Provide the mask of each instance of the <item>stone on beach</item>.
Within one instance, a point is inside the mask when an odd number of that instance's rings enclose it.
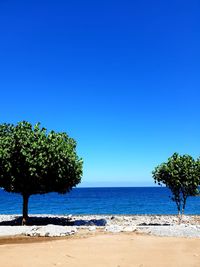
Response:
[[[169,236],[173,236],[200,237],[200,216],[184,216],[183,219],[182,224],[179,224],[179,220],[177,216],[171,215],[98,215],[73,215],[67,216],[57,215],[49,215],[47,214],[43,215],[34,215],[30,216],[30,226],[19,226],[20,216],[16,215],[0,215],[0,236],[12,236],[16,235],[35,236],[43,236],[56,237],[72,235],[82,230],[89,232],[103,231],[112,233],[127,232],[134,232],[134,231],[152,234],[152,235]]]
[[[111,225],[106,227],[105,226],[105,231],[108,232],[114,233],[125,232],[132,232],[136,230],[136,226],[123,226],[115,225]]]
[[[48,225],[44,226],[0,226],[0,236],[12,236],[19,235],[30,236],[53,237],[66,236],[71,235],[77,232],[77,228],[72,226],[63,226],[51,225]]]
[[[77,232],[77,228],[72,226],[62,226],[52,225],[48,225],[46,226],[38,227],[34,227],[29,230],[30,231],[25,232],[25,235],[30,236],[34,236],[49,237],[53,237],[66,236],[74,234]]]

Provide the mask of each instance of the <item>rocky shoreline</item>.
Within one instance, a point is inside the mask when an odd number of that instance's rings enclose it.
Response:
[[[174,215],[77,215],[68,215],[64,216],[58,215],[51,215],[47,214],[45,215],[30,215],[28,226],[21,226],[21,217],[18,215],[0,215],[0,236],[35,236],[56,237],[72,235],[76,234],[83,230],[86,232],[95,232],[100,231],[112,233],[131,232],[146,233],[159,236],[193,237],[200,238],[200,216],[191,216],[193,215],[184,216],[180,224],[178,217]]]

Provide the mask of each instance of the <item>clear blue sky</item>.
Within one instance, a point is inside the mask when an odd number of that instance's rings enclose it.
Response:
[[[151,171],[155,166],[168,158],[173,152],[186,153],[196,157],[200,155],[200,12],[200,1],[146,1],[67,1],[53,0],[18,1],[0,0],[0,91],[1,95],[0,110],[0,123],[5,122],[15,123],[22,120],[27,120],[33,123],[40,121],[48,130],[65,131],[78,141],[78,154],[84,158],[84,174],[82,186],[119,185],[153,185]]]

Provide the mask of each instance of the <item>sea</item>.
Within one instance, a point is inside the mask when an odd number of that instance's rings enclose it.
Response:
[[[29,214],[45,214],[70,215],[111,214],[125,214],[129,215],[138,214],[177,214],[176,204],[170,199],[170,191],[165,187],[106,187],[102,188],[73,188],[70,193],[64,194],[51,193],[40,195],[32,195],[29,200]],[[22,208],[22,198],[20,194],[7,193],[2,189],[0,189],[0,214],[21,214]],[[200,215],[200,196],[196,197],[189,197],[186,205],[185,214]]]

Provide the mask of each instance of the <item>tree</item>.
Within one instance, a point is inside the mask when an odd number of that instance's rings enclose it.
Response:
[[[41,128],[39,123],[33,126],[28,122],[24,121],[16,125],[10,124],[0,124],[0,187],[4,188],[7,192],[12,192],[21,194],[23,198],[23,217],[22,224],[26,224],[28,217],[28,201],[30,196],[34,194],[42,194],[52,192],[64,193],[68,192],[81,181],[83,161],[77,156],[76,149],[76,142],[65,133],[57,133],[53,131],[48,133],[45,128]]]
[[[156,169],[152,172],[155,182],[160,185],[165,184],[171,191],[172,195],[172,199],[176,204],[180,219],[184,213],[186,202],[188,196],[195,196],[199,193],[198,188],[200,181],[200,167],[199,160],[194,160],[191,156],[187,155],[182,156],[175,152],[168,160],[166,163],[163,163],[155,168]]]

